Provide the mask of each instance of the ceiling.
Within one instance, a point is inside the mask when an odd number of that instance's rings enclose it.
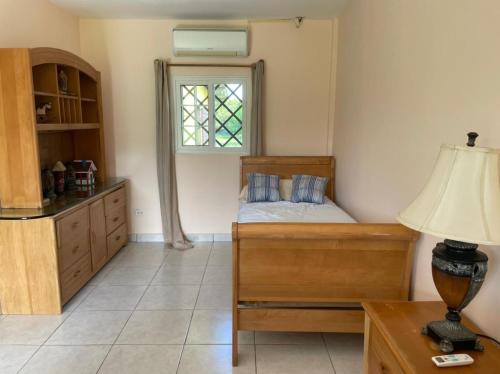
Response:
[[[49,0],[54,4],[67,10],[72,13],[82,17],[93,18],[165,18],[188,19],[272,19],[291,18],[297,16],[303,16],[307,18],[324,19],[335,17],[340,11],[348,0]]]

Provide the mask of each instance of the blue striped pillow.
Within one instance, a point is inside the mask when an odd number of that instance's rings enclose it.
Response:
[[[248,194],[247,201],[250,202],[265,202],[263,201],[275,202],[280,200],[279,187],[279,176],[275,175],[270,175],[258,173],[247,173],[248,189]]]
[[[292,192],[291,201],[296,203],[299,202],[306,202],[320,204],[324,204],[324,199],[326,188],[328,182],[328,178],[324,177],[304,175],[293,175],[292,188]]]

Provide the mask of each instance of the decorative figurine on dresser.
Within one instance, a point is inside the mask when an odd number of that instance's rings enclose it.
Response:
[[[104,126],[102,115],[100,73],[89,64],[74,54],[54,48],[0,48],[0,102],[10,104],[3,106],[0,118],[0,133],[4,135],[0,157],[0,303],[3,314],[59,314],[66,303],[128,242],[126,206],[126,179],[107,177],[105,158]],[[86,171],[83,175],[86,190],[83,194],[76,182],[74,160],[84,160]],[[38,110],[44,106],[46,110],[44,117]],[[50,102],[51,109],[45,105]]]

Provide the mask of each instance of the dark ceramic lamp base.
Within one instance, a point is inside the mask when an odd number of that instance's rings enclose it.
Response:
[[[483,351],[484,349],[479,340],[478,336],[457,321],[441,320],[443,321],[432,321],[422,328],[422,333],[431,337],[436,341],[439,342],[439,346],[441,351],[448,354],[456,350],[474,350]]]
[[[477,250],[478,245],[452,240],[446,240],[442,243],[438,243],[433,251],[432,266],[432,273],[434,282],[439,293],[448,308],[445,320],[430,322],[422,329],[422,333],[431,337],[439,343],[442,352],[447,353],[462,349],[472,349],[481,351],[484,349],[476,335],[460,323],[460,311],[467,306],[477,293],[482,285],[487,269],[487,255]]]

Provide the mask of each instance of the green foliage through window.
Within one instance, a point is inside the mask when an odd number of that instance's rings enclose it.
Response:
[[[180,90],[180,107],[176,108],[180,111],[180,127],[181,135],[179,139],[183,147],[198,146],[207,146],[217,148],[243,148],[244,142],[245,110],[245,87],[243,82],[239,80],[219,82],[211,80],[206,84],[181,84],[177,86]]]

